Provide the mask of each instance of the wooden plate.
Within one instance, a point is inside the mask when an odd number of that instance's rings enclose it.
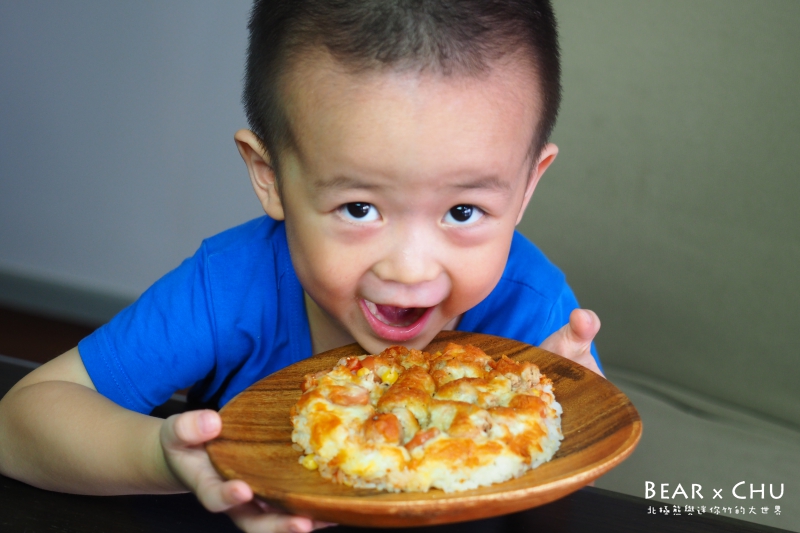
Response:
[[[347,487],[322,479],[317,471],[308,471],[297,462],[301,454],[292,448],[289,410],[300,397],[300,384],[305,374],[333,367],[341,357],[366,353],[356,344],[329,351],[292,365],[261,380],[238,395],[220,411],[223,427],[221,436],[206,445],[212,463],[224,478],[246,480],[257,496],[294,514],[340,524],[379,527],[400,527],[458,522],[500,515],[539,506],[564,496],[584,486],[619,464],[634,450],[642,431],[640,417],[628,398],[611,383],[581,366],[555,354],[513,340],[481,334],[447,331],[439,334],[426,350],[432,352],[444,348],[447,342],[476,345],[495,358],[503,354],[517,360],[534,362],[554,382],[556,397],[563,407],[562,428],[564,439],[553,460],[513,480],[469,491],[449,493],[434,489],[427,493],[392,493]]]

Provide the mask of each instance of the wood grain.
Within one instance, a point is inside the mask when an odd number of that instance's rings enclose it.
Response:
[[[360,346],[353,344],[309,358],[264,378],[232,399],[220,412],[223,423],[222,435],[206,446],[215,468],[227,479],[242,479],[250,485],[257,496],[292,513],[341,524],[380,527],[399,527],[457,522],[500,515],[538,506],[560,498],[586,485],[620,463],[634,450],[642,431],[639,415],[628,398],[611,383],[587,369],[555,354],[513,340],[481,334],[450,331],[440,333],[425,350],[435,352],[450,342],[476,345],[495,358],[503,354],[520,361],[533,361],[554,383],[556,398],[563,406],[562,425],[565,440],[552,460],[516,479],[487,487],[455,493],[432,490],[426,493],[391,493],[366,489],[355,489],[323,480],[316,471],[309,471],[297,463],[300,453],[292,448],[289,410],[300,397],[300,384],[305,374],[333,367],[342,356],[365,354]]]

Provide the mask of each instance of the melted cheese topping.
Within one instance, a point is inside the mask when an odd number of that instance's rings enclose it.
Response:
[[[504,355],[496,361],[475,346],[450,344],[443,351],[432,354],[399,346],[392,347],[377,355],[344,358],[330,371],[306,375],[302,387],[303,394],[291,412],[294,429],[291,439],[305,452],[298,461],[309,470],[318,469],[323,477],[352,486],[397,491],[426,491],[432,487],[449,491],[470,489],[515,477],[553,457],[562,437],[560,427],[561,406],[555,401],[551,383],[533,363],[513,361]]]

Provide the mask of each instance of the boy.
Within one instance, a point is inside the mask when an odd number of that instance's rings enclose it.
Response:
[[[136,303],[70,351],[29,374],[0,403],[0,472],[43,488],[93,494],[194,491],[209,511],[227,511],[241,528],[251,531],[307,531],[322,524],[273,512],[252,502],[251,488],[239,480],[223,482],[211,466],[202,444],[220,432],[220,418],[211,410],[191,411],[164,421],[143,415],[179,389],[192,385],[191,402],[217,407],[258,379],[300,359],[355,340],[373,354],[395,343],[422,349],[440,330],[456,328],[501,335],[540,345],[599,371],[590,348],[600,322],[592,312],[580,310],[562,274],[515,230],[542,174],[557,156],[557,147],[547,143],[559,102],[559,64],[554,20],[548,2],[364,0],[355,1],[293,0],[289,2],[257,2],[252,15],[244,102],[252,131],[242,130],[234,136],[256,193],[267,215],[205,241],[198,253],[146,291]]]

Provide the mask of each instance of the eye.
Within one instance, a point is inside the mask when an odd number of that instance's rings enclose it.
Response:
[[[474,224],[483,217],[484,213],[481,209],[473,205],[463,204],[451,208],[445,216],[443,221],[447,224],[462,226]]]
[[[341,214],[346,220],[361,222],[371,222],[379,220],[380,216],[379,212],[372,204],[360,202],[353,202],[345,204],[339,208]]]

